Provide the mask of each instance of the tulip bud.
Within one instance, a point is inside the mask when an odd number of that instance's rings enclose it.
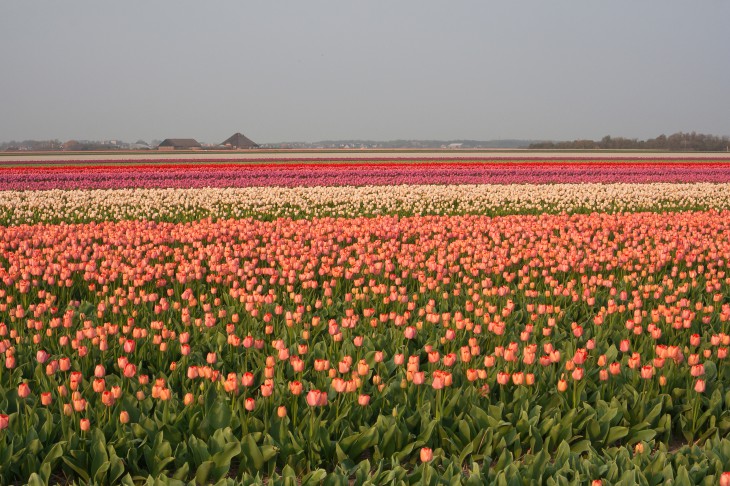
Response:
[[[720,477],[719,485],[722,486],[730,486],[730,472],[723,472]]]
[[[17,393],[20,398],[27,398],[30,394],[30,388],[28,384],[26,383],[21,383],[18,387]]]
[[[423,447],[420,451],[420,458],[421,462],[430,462],[433,458],[433,453],[432,449],[427,447]]]

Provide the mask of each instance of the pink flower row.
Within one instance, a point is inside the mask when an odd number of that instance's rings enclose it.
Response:
[[[634,164],[604,163],[517,163],[492,163],[362,164],[277,164],[255,165],[217,164],[176,164],[113,166],[83,166],[12,168],[0,169],[0,190],[97,189],[128,188],[192,188],[203,187],[308,186],[346,186],[416,184],[503,184],[526,183],[599,183],[706,182],[721,183],[730,182],[730,163],[664,163],[658,162]]]

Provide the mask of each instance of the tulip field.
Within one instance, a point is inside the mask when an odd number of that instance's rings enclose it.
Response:
[[[344,161],[323,159],[266,162],[164,162],[0,164],[0,484],[277,484],[730,485],[730,163],[729,159],[543,161],[441,160]]]

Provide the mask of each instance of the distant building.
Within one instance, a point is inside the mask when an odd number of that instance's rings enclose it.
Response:
[[[194,139],[166,139],[158,145],[158,150],[198,150],[202,149],[201,145]]]
[[[236,133],[223,142],[222,145],[228,147],[232,149],[248,149],[259,148],[259,145],[252,141],[248,138],[239,132],[240,133]]]
[[[141,140],[134,143],[130,144],[129,145],[129,149],[136,150],[149,150],[150,146],[145,142]]]
[[[78,151],[82,150],[83,146],[81,143],[75,140],[70,140],[64,143],[63,142],[62,149],[65,151]]]

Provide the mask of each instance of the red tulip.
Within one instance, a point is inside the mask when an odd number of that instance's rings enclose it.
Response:
[[[723,472],[720,477],[719,484],[721,486],[730,486],[730,472]]]

